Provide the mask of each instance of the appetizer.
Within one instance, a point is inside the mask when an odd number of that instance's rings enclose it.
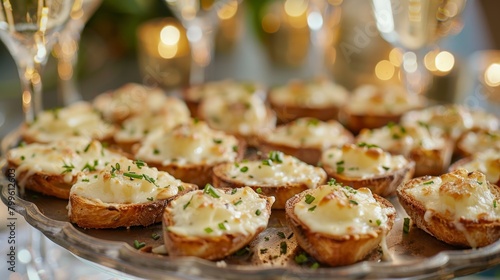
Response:
[[[219,188],[240,188],[245,186],[249,186],[258,192],[276,198],[273,208],[278,209],[284,209],[286,201],[294,195],[305,190],[316,187],[326,182],[327,176],[323,169],[302,162],[296,158],[282,153],[278,151],[271,151],[268,157],[262,160],[249,160],[233,163],[226,163],[217,165],[213,170],[213,185]]]
[[[368,188],[355,189],[335,183],[327,184],[314,189],[307,190],[291,198],[286,204],[286,215],[289,225],[292,229],[299,245],[309,254],[322,263],[333,266],[349,265],[362,260],[372,251],[385,241],[386,236],[393,226],[396,215],[396,210],[389,201],[371,192]]]
[[[500,239],[500,187],[493,185],[487,181],[485,175],[477,171],[469,172],[463,168],[438,176],[426,176],[413,179],[398,188],[397,193],[400,202],[416,226],[444,242],[454,246],[476,248],[488,245]]]
[[[301,117],[312,117],[321,120],[338,120],[338,112],[340,107],[344,106],[348,97],[348,93],[346,89],[325,78],[318,78],[310,81],[294,80],[290,81],[288,84],[271,89],[268,95],[268,100],[272,108],[277,114],[279,120],[284,123],[294,120]]]
[[[324,122],[314,118],[300,118],[278,127],[269,133],[261,134],[258,137],[258,149],[262,152],[266,154],[274,150],[278,150],[295,157],[309,164],[315,165],[319,162],[323,151],[331,147],[336,147],[353,142],[353,135],[338,122],[334,120]]]
[[[337,181],[357,189],[363,187],[367,187],[374,193],[383,196],[390,196],[396,189],[396,187],[413,176],[415,166],[414,162],[407,159],[401,155],[392,155],[377,146],[364,143],[355,144],[347,144],[339,148],[331,148],[323,152],[321,164],[329,176],[333,178]]]
[[[500,130],[480,130],[474,129],[466,132],[461,135],[456,144],[456,150],[457,154],[463,157],[467,157],[471,156],[476,153],[481,152],[492,149],[496,150],[500,150]]]
[[[104,169],[97,174],[81,174],[71,189],[68,207],[69,221],[83,228],[112,228],[138,226],[147,226],[161,221],[164,208],[168,200],[176,195],[197,189],[195,185],[184,183],[176,179],[166,172],[159,171],[155,168],[150,168],[143,161],[135,160],[122,159],[109,162]]]
[[[233,162],[242,158],[245,152],[245,148],[244,143],[233,136],[220,131],[214,130],[208,127],[206,123],[195,119],[187,123],[179,125],[171,129],[158,129],[148,134],[144,140],[133,148],[135,158],[145,160],[149,165],[168,172],[178,179],[201,186],[211,182],[212,178],[212,168],[219,163],[228,162]]]
[[[461,159],[457,161],[450,166],[450,172],[458,169],[463,168],[469,171],[478,171],[484,174],[489,182],[498,186],[500,186],[500,149],[494,149],[476,153],[471,156]]]
[[[15,168],[18,184],[22,188],[36,191],[43,194],[60,198],[65,199],[69,198],[70,189],[77,180],[77,176],[81,173],[88,174],[93,174],[105,168],[105,165],[110,162],[125,157],[121,154],[107,149],[98,141],[80,137],[73,137],[64,140],[60,140],[45,144],[38,143],[24,144],[16,148],[9,150],[6,157],[9,168]]]
[[[204,189],[180,195],[171,200],[165,209],[163,217],[163,231],[165,246],[170,256],[194,256],[210,260],[218,260],[230,255],[247,245],[262,231],[266,228],[270,217],[273,198],[260,195],[248,187],[233,189],[217,189],[208,184]]]

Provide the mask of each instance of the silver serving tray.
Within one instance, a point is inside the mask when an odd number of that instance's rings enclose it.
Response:
[[[273,210],[268,228],[257,237],[246,250],[218,262],[209,261],[194,257],[174,257],[151,253],[151,249],[162,245],[162,225],[158,224],[146,227],[136,227],[106,230],[82,229],[70,223],[67,216],[67,201],[28,191],[21,194],[16,184],[14,192],[9,192],[13,185],[4,174],[0,176],[1,198],[4,203],[23,216],[27,222],[57,244],[79,257],[95,264],[136,276],[149,279],[280,279],[331,279],[354,278],[359,279],[390,278],[423,279],[450,278],[475,273],[500,264],[500,241],[479,249],[461,249],[445,244],[423,231],[413,226],[408,233],[403,233],[403,220],[407,215],[395,196],[388,198],[397,209],[397,217],[394,225],[387,237],[388,251],[376,250],[361,262],[347,266],[310,268],[314,262],[311,258],[306,264],[298,265],[293,259],[302,252],[286,223],[284,211]],[[143,242],[147,245],[139,250],[134,247],[134,240]],[[5,143],[15,139],[16,135],[10,135],[3,141],[2,150],[6,150]],[[281,242],[286,242],[287,246],[286,254],[280,247]],[[5,174],[5,159],[1,159],[0,167]],[[151,237],[155,233],[161,237],[156,240]]]

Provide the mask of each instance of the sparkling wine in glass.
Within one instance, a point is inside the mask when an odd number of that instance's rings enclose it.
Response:
[[[410,93],[423,93],[428,85],[428,75],[423,66],[419,57],[424,49],[432,46],[439,39],[460,31],[462,25],[460,21],[460,15],[464,8],[467,0],[372,0],[372,5],[378,30],[381,35],[384,39],[395,47],[401,48],[404,52],[403,57],[403,67],[404,81]]]
[[[77,88],[74,77],[75,75],[75,67],[77,63],[80,38],[81,33],[84,28],[86,23],[98,8],[102,2],[102,0],[75,0],[70,16],[70,20],[66,26],[61,32],[57,42],[54,47],[54,52],[57,59],[57,68],[59,80],[59,92],[62,105],[68,105],[76,101],[81,100],[81,96]]]
[[[238,5],[239,0],[165,0],[168,6],[178,19],[187,31],[187,35],[191,50],[192,58],[190,78],[190,84],[199,84],[204,82],[205,78],[205,69],[211,62],[213,55],[215,33],[218,22],[217,11],[221,9],[224,5]]]
[[[36,116],[42,109],[42,83],[41,75],[42,67],[46,62],[52,48],[57,39],[58,32],[63,29],[69,18],[71,10],[73,4],[73,0],[53,0],[49,1],[39,0],[3,0],[0,5],[0,37],[13,57],[16,63],[21,83],[22,93],[22,104],[25,117],[25,121],[30,122],[34,120]]]

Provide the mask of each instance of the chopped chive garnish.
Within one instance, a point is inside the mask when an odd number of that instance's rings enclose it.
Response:
[[[242,203],[243,202],[240,198],[238,201],[234,202],[234,206],[236,206]]]
[[[219,229],[223,230],[227,230],[227,229],[224,224],[223,222],[218,224]]]
[[[207,233],[211,233],[214,231],[209,227],[208,227],[203,230]]]
[[[204,189],[203,192],[203,193],[208,194],[214,198],[220,198],[220,197],[215,190],[211,184],[206,184]]]
[[[403,231],[405,233],[409,233],[410,229],[410,218],[406,217],[404,218]]]
[[[376,222],[376,223],[379,227],[382,223],[381,220],[377,219]]]
[[[336,173],[340,174],[344,172],[345,168],[342,166],[337,166],[336,169]]]
[[[277,234],[280,238],[285,239],[286,237],[284,233],[285,232],[280,232],[282,231],[278,232]]]
[[[234,152],[238,152],[238,147],[239,146],[236,145],[232,146],[233,153]]]
[[[144,165],[145,167],[145,162],[141,160],[135,160],[134,163],[138,168],[139,169],[141,169]]]
[[[274,162],[281,163],[283,162],[283,153],[279,151],[271,151],[269,154],[269,159]]]
[[[311,269],[315,269],[319,268],[319,264],[320,263],[316,262],[311,265]]]
[[[261,212],[258,208],[255,212],[256,215],[259,216],[261,215]]]
[[[354,200],[353,200],[349,200],[350,203],[356,205],[360,204],[356,201]]]
[[[260,187],[256,189],[256,191],[259,195],[260,194],[262,193],[262,189]]]
[[[25,156],[23,155],[19,158],[21,158],[21,160],[25,160]]]
[[[493,207],[496,208],[497,208],[497,202],[495,199],[493,202]]]
[[[193,198],[193,196],[191,196],[190,200],[185,204],[183,206],[183,210],[185,210],[190,204]]]
[[[315,199],[315,197],[309,194],[306,194],[305,197],[305,201],[307,204],[311,204]]]
[[[387,171],[391,168],[390,167],[384,166],[382,166],[383,169]]]
[[[232,189],[231,194],[232,195],[236,194],[237,190],[238,192],[237,188],[233,188],[235,189]]]
[[[262,161],[262,165],[267,166],[271,166],[271,160],[269,159],[265,159]]]
[[[249,168],[246,166],[244,166],[240,168],[240,171],[243,172],[247,172]]]
[[[155,240],[158,240],[160,237],[160,235],[156,233],[152,233],[151,238]]]
[[[84,182],[89,182],[89,179],[87,178],[85,178],[80,181]]]
[[[423,185],[429,185],[434,183],[432,180],[430,181],[424,182]]]
[[[302,264],[307,262],[308,261],[308,257],[304,254],[306,253],[302,253],[298,255],[294,257],[294,259],[297,264]]]
[[[153,201],[155,199],[152,197],[148,197],[147,200],[149,201]]]
[[[142,179],[143,177],[143,175],[134,173],[132,172],[127,172],[123,173],[123,176],[128,177],[132,179]]]
[[[221,139],[213,139],[213,142],[216,144],[220,144],[224,141]]]
[[[72,171],[75,167],[72,163],[68,164],[64,162],[63,161],[63,166],[62,166],[64,170],[63,170],[62,174],[72,172]]]
[[[155,148],[153,151],[153,154],[156,155],[160,154],[160,153],[159,149]]]
[[[138,240],[134,240],[134,248],[139,249],[145,246],[146,244],[143,242],[139,242]]]
[[[374,148],[378,148],[379,146],[374,144],[370,144],[363,142],[357,144],[358,146],[359,147]]]
[[[183,186],[181,185],[180,185],[177,187],[179,192],[181,192],[185,190]]]
[[[332,185],[336,184],[336,180],[333,178],[332,178],[328,181],[328,185],[332,186]]]
[[[310,211],[311,211],[311,212],[315,210],[317,206],[318,205],[316,205],[311,207],[307,210]]]
[[[92,142],[91,142],[87,145],[86,146],[84,149],[85,154],[87,152],[88,152],[89,149]]]
[[[287,252],[287,245],[286,241],[282,241],[280,244],[280,255],[286,254]]]

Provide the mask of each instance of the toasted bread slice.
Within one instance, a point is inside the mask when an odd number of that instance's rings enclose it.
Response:
[[[214,95],[209,98],[205,98],[200,105],[199,110],[199,115],[211,128],[223,131],[246,141],[248,146],[253,146],[257,145],[257,135],[260,133],[265,133],[275,128],[276,124],[276,115],[265,103],[261,96],[253,92],[244,92],[237,94]]]
[[[364,85],[355,89],[346,104],[340,112],[340,121],[346,125],[352,132],[356,133],[365,128],[371,129],[381,127],[391,122],[398,123],[404,113],[416,109],[421,108],[425,105],[426,101],[422,96],[408,94],[406,90],[402,87],[396,86],[386,86],[384,87],[372,85]]]
[[[165,103],[167,97],[165,93],[162,89],[153,87],[153,88],[141,84],[131,83],[127,83],[120,87],[100,94],[93,100],[93,105],[106,121],[117,124],[121,124],[125,120],[133,116],[149,111],[157,111],[161,109]]]
[[[462,157],[469,157],[477,153],[492,149],[500,150],[500,130],[480,130],[474,129],[465,132],[457,139],[455,150],[456,154]]]
[[[112,228],[136,226],[147,226],[161,221],[162,214],[167,201],[176,195],[198,189],[195,185],[185,183],[176,179],[169,174],[147,166],[144,162],[124,159],[109,163],[106,168],[95,175],[80,175],[71,190],[68,207],[69,220],[83,228]]]
[[[221,131],[217,131],[210,128],[203,122],[195,120],[188,123],[182,124],[172,129],[159,129],[152,132],[138,145],[133,150],[135,158],[142,159],[149,165],[168,172],[175,177],[183,181],[202,186],[212,181],[212,168],[219,163],[228,162],[233,162],[242,158],[245,152],[245,145],[243,141],[239,141],[236,137],[227,134]]]
[[[452,164],[449,169],[450,172],[458,169],[463,168],[469,171],[478,171],[484,174],[489,182],[498,186],[500,186],[500,149],[497,150],[493,149],[477,153],[473,155],[459,160]]]
[[[405,181],[413,177],[415,163],[407,159],[401,155],[392,155],[375,146],[371,146],[365,143],[361,143],[357,145],[351,144],[347,144],[340,148],[332,148],[327,150],[323,153],[321,163],[328,175],[337,181],[357,189],[363,187],[367,187],[374,193],[383,196],[388,196],[394,193],[397,187]]]
[[[149,110],[128,118],[121,124],[121,128],[114,136],[114,142],[123,150],[128,153],[132,153],[132,147],[138,143],[150,133],[155,130],[161,128],[166,130],[171,129],[180,124],[191,121],[189,110],[184,102],[174,97],[167,97],[164,102],[163,107],[155,111],[149,111]]]
[[[453,151],[453,142],[438,129],[429,127],[422,124],[414,125],[401,125],[390,123],[389,125],[374,129],[362,129],[356,138],[356,143],[367,143],[371,145],[376,145],[392,154],[399,154],[415,162],[415,172],[414,176],[433,175],[440,175],[446,172],[451,160]]]
[[[286,154],[293,156],[309,164],[317,165],[320,160],[323,150],[334,146],[341,146],[347,143],[353,142],[353,135],[338,122],[334,120],[324,122],[314,118],[300,118],[286,124],[279,126],[270,133],[260,134],[258,137],[258,149],[265,154],[275,150],[281,151]]]
[[[372,251],[376,249],[393,226],[396,215],[396,210],[389,201],[375,194],[365,187],[357,190],[337,184],[321,185],[315,189],[307,190],[291,198],[286,204],[286,212],[288,223],[294,232],[299,246],[320,262],[333,266],[339,266],[352,264],[362,260]]]
[[[100,142],[80,137],[74,137],[63,140],[56,141],[48,144],[42,144],[36,143],[28,144],[9,150],[6,157],[7,159],[8,167],[16,170],[16,177],[19,187],[39,192],[43,194],[64,199],[68,199],[71,186],[76,182],[77,176],[81,173],[92,174],[104,169],[107,162],[125,157],[121,153],[104,148]]]
[[[334,84],[333,82],[323,78],[318,78],[310,81],[292,80],[286,85],[271,89],[268,95],[268,100],[271,107],[277,114],[278,120],[282,123],[286,123],[293,120],[304,117],[310,117],[325,121],[330,120],[337,120],[339,108],[343,106],[347,100],[348,94],[347,90],[341,86]]]
[[[271,206],[274,200],[272,197],[268,197],[257,194],[252,189],[247,187],[238,189],[216,189],[208,184],[205,189],[177,196],[168,203],[163,215],[164,237],[165,246],[170,256],[194,256],[210,260],[218,260],[230,255],[247,245],[262,231],[266,228],[271,212]]]
[[[413,179],[398,188],[397,193],[399,201],[416,226],[444,242],[454,246],[478,248],[488,245],[500,239],[500,207],[496,205],[500,203],[500,188],[488,182],[483,174],[477,171],[469,172],[464,169],[459,169],[439,176],[426,176]]]
[[[38,116],[36,120],[29,124],[25,124],[21,131],[22,140],[27,143],[49,143],[54,141],[63,140],[72,137],[84,137],[101,141],[107,141],[111,139],[116,128],[102,119],[99,113],[96,112],[89,103],[82,101],[63,108],[44,111]]]
[[[269,153],[269,157],[263,160],[246,161],[237,163],[226,163],[218,165],[213,169],[213,185],[219,188],[240,188],[248,186],[260,193],[275,197],[274,209],[284,209],[286,201],[294,195],[308,189],[316,187],[326,182],[327,176],[325,172],[321,168],[312,166],[300,161],[294,157],[286,155],[277,151],[273,151]]]

